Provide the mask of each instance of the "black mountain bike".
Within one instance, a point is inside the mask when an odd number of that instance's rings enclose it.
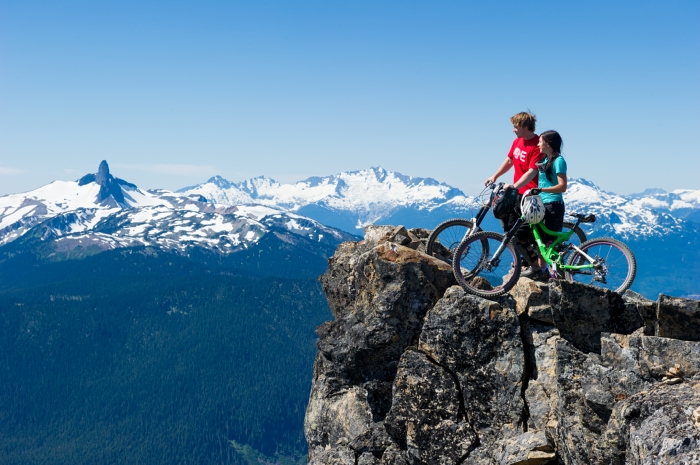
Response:
[[[477,198],[481,206],[475,217],[470,219],[456,218],[447,220],[439,224],[429,235],[426,245],[426,253],[452,265],[455,250],[463,240],[481,230],[480,225],[490,209],[495,197],[505,184],[501,183],[496,184],[490,183]],[[576,224],[566,221],[563,224],[563,231],[569,231],[573,230],[573,234],[568,242],[579,246],[587,240],[585,233]],[[522,265],[531,266],[530,260],[520,244],[516,244],[516,248],[522,256]]]

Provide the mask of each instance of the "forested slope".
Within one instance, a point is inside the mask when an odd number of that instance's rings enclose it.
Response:
[[[225,263],[204,262],[147,249],[102,253],[85,259],[47,262],[35,256],[5,257],[0,266],[0,370],[0,464],[218,463],[247,464],[240,445],[248,446],[269,458],[301,460],[307,448],[301,430],[315,348],[314,328],[331,315],[315,275],[325,266],[325,260],[311,260],[300,268],[299,279],[257,275]],[[293,260],[293,251],[274,241],[256,257],[262,261],[286,254]],[[251,257],[246,268],[259,267]]]

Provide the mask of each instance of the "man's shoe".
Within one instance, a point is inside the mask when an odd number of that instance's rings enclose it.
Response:
[[[534,268],[531,266],[522,271],[520,275],[520,277],[524,277],[532,279],[534,279],[534,276],[542,272],[544,270],[541,268]]]
[[[543,282],[545,283],[550,281],[551,277],[550,273],[548,269],[542,269],[538,272],[536,272],[529,278],[535,281],[539,282]]]

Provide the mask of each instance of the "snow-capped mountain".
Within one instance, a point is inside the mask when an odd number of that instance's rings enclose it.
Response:
[[[450,208],[454,211],[462,211],[473,206],[473,199],[466,196],[458,189],[430,178],[416,178],[378,168],[363,170],[322,177],[314,177],[292,184],[282,184],[263,176],[238,183],[232,183],[219,176],[214,177],[205,183],[181,189],[177,192],[201,195],[213,203],[226,204],[256,203],[284,209],[306,215],[353,233],[360,233],[364,225],[385,221],[400,210],[422,210],[430,212],[437,209]]]
[[[695,222],[700,222],[700,190],[678,189],[668,192],[662,189],[647,189],[644,192],[627,196],[633,203],[660,211],[671,213],[675,217],[689,220]]]
[[[46,240],[53,239],[61,250],[96,247],[100,250],[138,245],[151,246],[182,251],[197,246],[224,253],[245,248],[270,231],[280,234],[290,234],[310,240],[336,243],[351,237],[332,228],[362,235],[361,228],[368,223],[402,224],[406,226],[430,228],[451,217],[473,217],[480,204],[480,198],[466,195],[458,189],[430,178],[417,178],[377,168],[312,178],[292,184],[282,184],[263,176],[234,184],[219,176],[199,185],[173,192],[162,190],[145,190],[111,175],[107,163],[102,161],[97,173],[86,175],[76,182],[57,181],[30,192],[0,197],[0,245],[6,244],[33,231],[33,236]],[[700,191],[686,190],[666,191],[651,189],[639,194],[624,196],[608,192],[583,179],[570,179],[565,201],[569,212],[594,213],[599,220],[584,227],[588,235],[612,235],[625,239],[663,236],[683,232],[700,216]],[[484,229],[499,227],[489,214]]]
[[[604,191],[592,183],[583,179],[572,179],[564,196],[567,212],[595,213],[597,220],[591,228],[595,233],[617,236],[624,238],[637,237],[661,236],[670,233],[679,232],[683,229],[684,221],[670,213],[668,209],[659,209],[649,201],[648,197],[628,197]]]
[[[217,204],[257,203],[296,212],[335,227],[360,235],[363,226],[369,223],[403,224],[407,226],[431,228],[449,217],[472,217],[480,205],[479,198],[466,195],[458,189],[430,178],[416,178],[378,168],[363,170],[322,177],[315,177],[292,184],[281,184],[264,176],[233,184],[218,175],[203,184],[182,189],[177,192],[200,195]],[[595,224],[585,226],[591,234],[610,234],[624,238],[632,236],[659,236],[682,229],[686,219],[692,220],[696,214],[700,217],[700,191],[685,190],[662,194],[658,189],[648,194],[624,196],[604,191],[585,179],[570,179],[565,201],[569,212],[594,213],[598,219]]]
[[[349,239],[350,235],[325,226],[313,220],[278,208],[255,205],[234,206],[212,204],[198,194],[180,194],[162,190],[145,191],[132,184],[112,176],[104,160],[96,174],[89,174],[75,182],[57,181],[30,192],[0,197],[0,246],[12,242],[19,238],[53,241],[56,253],[72,251],[76,249],[97,251],[136,246],[151,246],[184,253],[193,246],[224,254],[247,248],[256,243],[266,234],[273,233],[283,240],[292,241],[296,239],[333,244]]]
[[[312,255],[323,262],[339,243],[362,234],[361,227],[368,223],[391,224],[430,229],[446,219],[454,217],[473,217],[484,197],[466,195],[460,190],[430,178],[416,178],[377,168],[309,179],[292,184],[282,184],[261,176],[238,184],[216,176],[205,183],[176,192],[143,189],[110,175],[107,163],[103,161],[98,171],[73,182],[57,181],[30,192],[0,197],[0,259],[7,260],[27,252],[42,257],[79,257],[119,248],[146,246],[190,256],[198,255],[203,250],[244,263],[251,259],[246,253],[267,253],[266,257],[276,257],[286,246],[295,253],[281,252],[291,260],[302,260]],[[627,196],[606,192],[585,179],[570,179],[565,198],[568,212],[594,213],[599,220],[581,227],[589,237],[614,236],[622,239],[634,249],[639,269],[635,290],[654,296],[660,292],[682,295],[697,295],[700,256],[694,244],[700,243],[700,190],[664,191],[657,189]],[[490,213],[482,225],[482,229],[501,230]],[[677,273],[680,263],[684,273]]]

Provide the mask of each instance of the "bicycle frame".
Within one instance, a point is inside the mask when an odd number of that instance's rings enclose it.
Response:
[[[574,249],[589,261],[590,263],[582,265],[566,265],[562,262],[563,256],[555,248],[569,239],[574,233],[576,228],[580,224],[580,220],[575,223],[574,227],[568,231],[559,232],[551,231],[542,223],[534,224],[529,224],[541,255],[547,264],[549,265],[553,275],[556,274],[557,269],[576,270],[590,269],[596,267],[595,260],[584,252],[574,244],[569,244],[569,247]],[[505,234],[503,242],[492,256],[488,262],[489,266],[497,263],[506,246],[512,239],[519,228],[525,221],[524,217],[520,217],[516,222],[514,226]],[[557,238],[548,245],[544,243],[540,234],[540,228],[544,233]]]
[[[563,243],[569,239],[574,233],[574,229],[564,232],[557,232],[549,230],[543,223],[531,224],[530,226],[541,255],[545,261],[550,267],[554,275],[557,269],[574,270],[590,269],[595,267],[595,260],[588,255],[575,245],[571,244],[568,246],[578,252],[587,259],[591,263],[582,265],[567,265],[563,263],[563,256],[555,249],[558,245]],[[546,234],[557,238],[548,245],[544,243],[540,235],[540,229]],[[575,226],[578,226],[579,222],[578,220]]]

